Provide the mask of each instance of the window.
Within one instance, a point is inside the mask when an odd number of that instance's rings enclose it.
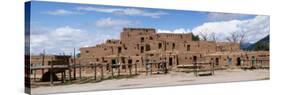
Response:
[[[154,39],[150,36],[149,39],[152,40]]]
[[[146,44],[146,51],[150,51],[150,45],[148,44]]]
[[[141,37],[141,42],[144,42],[144,37]]]
[[[175,43],[172,44],[172,49],[175,49]]]
[[[187,51],[190,51],[190,45],[187,45]]]
[[[126,69],[126,66],[124,65],[122,65],[122,69]]]
[[[122,49],[121,47],[118,47],[118,53],[121,53]]]
[[[162,44],[160,42],[158,45],[159,50],[160,49],[162,48]]]
[[[89,51],[87,50],[84,52],[89,53]]]
[[[125,44],[123,44],[123,48],[126,50],[127,50],[127,46],[126,48]]]
[[[144,47],[142,45],[141,47],[141,53],[145,52],[144,51]]]
[[[128,59],[128,64],[129,66],[127,67],[132,68],[132,61],[133,63],[132,59]]]

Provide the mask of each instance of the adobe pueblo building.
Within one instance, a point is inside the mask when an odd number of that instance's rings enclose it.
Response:
[[[233,68],[251,69],[262,68],[269,68],[269,51],[242,51],[238,43],[220,42],[210,41],[192,40],[193,33],[183,34],[161,33],[156,33],[156,29],[146,28],[124,28],[120,36],[121,40],[114,39],[110,39],[103,43],[90,47],[84,47],[80,48],[80,56],[76,58],[75,56],[72,57],[68,55],[31,55],[26,61],[28,69],[27,69],[26,81],[32,81],[31,84],[37,85],[38,79],[42,82],[50,81],[50,84],[53,85],[55,81],[61,80],[62,82],[76,80],[76,76],[80,79],[89,77],[95,80],[102,80],[112,78],[116,76],[122,76],[142,74],[150,75],[152,74],[167,73],[171,71],[182,72],[193,72],[196,76],[203,72],[207,72],[207,74],[213,75],[215,70]]]
[[[163,33],[157,33],[155,29],[149,28],[124,28],[120,36],[121,40],[115,39],[110,39],[103,43],[90,47],[84,47],[80,48],[80,52],[79,63],[84,64],[102,64],[106,65],[106,70],[110,70],[111,66],[116,65],[120,65],[121,72],[127,70],[132,67],[130,64],[136,64],[139,72],[152,69],[160,69],[164,67],[170,70],[178,70],[182,68],[187,68],[197,63],[213,63],[216,68],[237,68],[251,66],[269,67],[269,51],[244,51],[240,49],[240,45],[237,43],[222,42],[208,41],[196,41],[192,40],[192,33],[183,34]],[[91,71],[88,72],[91,73]]]

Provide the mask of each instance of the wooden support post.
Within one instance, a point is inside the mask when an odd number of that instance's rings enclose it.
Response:
[[[148,74],[148,65],[149,64],[145,63],[146,73],[147,76]]]
[[[214,61],[213,59],[211,63],[212,75],[214,75],[215,66]]]
[[[64,69],[63,74],[63,82],[65,82],[66,74]]]
[[[165,74],[169,73],[168,72],[167,63],[165,61],[164,63],[163,66],[164,64]]]
[[[111,66],[111,73],[112,71],[111,75],[112,73],[112,79],[114,76],[114,67],[112,63]]]
[[[262,61],[264,60],[261,60],[261,66],[259,67],[263,68],[264,67]]]
[[[150,75],[152,75],[153,69],[152,70],[153,67],[151,62],[150,65]]]
[[[36,81],[36,69],[34,69],[33,71],[34,73],[34,77],[33,75],[34,79],[33,77],[34,81]]]
[[[45,50],[43,50],[42,62],[42,66],[44,66],[45,58]],[[42,77],[44,73],[44,69],[42,69]]]
[[[71,75],[71,68],[69,66],[69,81],[71,81],[72,80]]]
[[[44,72],[44,69],[41,69],[42,73],[41,75],[43,76]]]
[[[103,64],[100,65],[101,67],[100,66],[101,70],[101,79],[102,81],[104,76],[103,73]]]
[[[50,75],[50,85],[53,86],[53,62],[51,62]]]
[[[74,47],[74,53],[73,57],[74,55],[73,59],[74,57],[73,62],[74,63],[73,65],[74,67],[72,68],[74,69],[73,76],[75,81],[76,79],[76,61],[75,57],[76,59],[75,49]]]
[[[64,83],[63,71],[62,73],[61,71],[61,83]]]
[[[137,75],[137,63],[135,63],[135,75]]]
[[[127,64],[129,65],[129,74],[131,77],[132,71],[132,65],[131,64]]]
[[[94,67],[94,79],[96,80],[97,68],[96,69],[97,66],[95,62]]]
[[[120,65],[122,64],[118,64],[118,68],[117,66],[118,70],[118,78],[120,75]],[[121,67],[122,67],[122,66],[121,65]]]
[[[81,67],[82,69],[81,63],[79,63],[79,78],[82,79],[82,72]]]
[[[192,63],[194,64],[194,73],[197,78],[198,74],[197,69],[198,69],[197,62]]]

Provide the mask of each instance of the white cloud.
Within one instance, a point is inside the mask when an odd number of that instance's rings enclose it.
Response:
[[[72,11],[71,11],[63,9],[56,9],[58,10],[53,10],[45,12],[43,12],[43,13],[51,15],[68,15],[77,14],[81,14],[83,13]]]
[[[39,54],[44,48],[48,54],[49,53],[56,54],[65,52],[63,53],[70,54],[72,51],[73,53],[73,48],[76,48],[77,50],[81,47],[92,45],[94,45],[105,41],[105,39],[109,39],[111,36],[103,34],[98,34],[100,33],[95,34],[90,32],[79,29],[74,28],[67,26],[62,26],[64,27],[59,27],[57,28],[42,34],[31,34],[31,38],[30,43],[31,52],[35,54]],[[35,31],[30,31],[33,32],[37,32]]]
[[[253,43],[263,38],[269,34],[269,30],[270,26],[269,25],[269,16],[256,16],[255,18],[246,20],[235,20],[225,21],[213,22],[209,22],[203,23],[203,24],[192,29],[187,29],[181,28],[173,30],[168,30],[158,29],[158,32],[161,33],[187,33],[191,32],[195,34],[195,35],[199,35],[201,31],[205,32],[210,33],[214,33],[217,35],[217,40],[220,41],[226,41],[225,37],[229,36],[230,33],[235,32],[244,32],[248,38],[244,40],[247,42]],[[208,34],[210,35],[212,34]]]
[[[78,7],[77,10],[88,11],[93,11],[106,13],[110,13],[123,15],[138,16],[144,16],[154,18],[158,18],[163,15],[166,15],[167,13],[161,11],[151,12],[139,9],[133,8],[106,8],[90,7]]]
[[[98,27],[103,28],[104,27],[108,28],[109,27],[113,27],[120,26],[125,27],[133,23],[132,21],[120,19],[105,18],[102,18],[100,19],[95,22],[95,26]]]
[[[165,30],[159,29],[158,28],[157,33],[188,33],[192,32],[188,29],[180,28],[179,29],[171,30]]]
[[[249,16],[249,15],[238,14],[226,13],[219,13],[211,12],[213,13],[209,13],[207,19],[209,21],[225,21],[234,20],[238,20],[244,17]]]

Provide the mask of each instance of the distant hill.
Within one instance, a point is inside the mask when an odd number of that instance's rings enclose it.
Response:
[[[249,46],[248,46],[247,50],[252,50],[256,51],[263,50],[269,51],[270,46],[269,48],[270,40],[270,36],[269,35],[267,36],[255,43]]]
[[[248,50],[248,48],[252,45],[254,44],[248,43],[241,43],[240,46],[241,49],[244,50]]]

